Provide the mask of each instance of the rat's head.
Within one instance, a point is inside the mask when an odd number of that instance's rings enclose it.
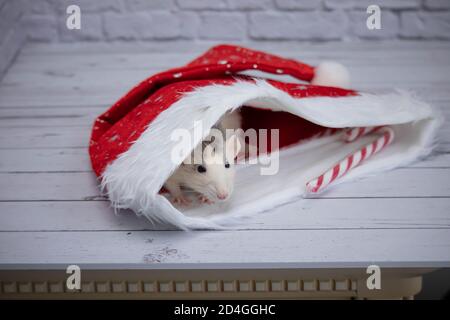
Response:
[[[201,144],[201,150],[202,151],[201,161],[194,161],[194,164],[189,165],[189,169],[193,171],[192,175],[189,182],[189,187],[213,200],[225,201],[230,197],[233,191],[235,170],[235,159],[241,148],[240,140],[235,134],[224,141],[216,141]]]

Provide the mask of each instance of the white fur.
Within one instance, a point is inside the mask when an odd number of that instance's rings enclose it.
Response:
[[[334,87],[349,88],[350,84],[350,76],[348,70],[342,65],[336,62],[330,61],[324,61],[318,65],[315,69],[313,78],[310,84],[316,85],[329,86]]]
[[[166,182],[164,186],[175,200],[185,204],[187,199],[181,187],[190,188],[185,192],[195,191],[204,197],[205,201],[220,201],[227,200],[233,193],[235,170],[235,165],[234,160],[241,148],[239,140],[235,134],[228,138],[224,137],[225,141],[215,141],[208,145],[202,151],[202,144],[196,147],[196,151],[201,153],[200,161],[196,161],[194,153],[187,158],[175,171]],[[198,166],[205,168],[206,172],[198,172]],[[225,196],[226,199],[220,198],[219,195]],[[228,168],[224,167],[227,162]]]
[[[210,129],[226,112],[245,105],[289,112],[313,122],[324,126],[340,128],[358,126],[395,125],[411,128],[410,133],[414,133],[414,139],[404,136],[404,145],[398,150],[391,146],[377,156],[378,162],[373,158],[352,172],[350,176],[355,177],[385,168],[390,168],[428,153],[430,142],[433,138],[437,121],[430,106],[417,100],[406,92],[396,92],[382,95],[364,94],[357,96],[333,98],[321,97],[296,99],[261,79],[254,82],[238,81],[232,85],[213,85],[199,88],[187,94],[158,116],[128,150],[122,154],[107,167],[102,177],[102,186],[115,208],[130,208],[138,214],[144,215],[154,223],[165,223],[183,229],[222,228],[222,222],[215,218],[188,216],[179,211],[163,196],[158,193],[166,180],[180,164],[171,161],[171,150],[176,142],[169,139],[172,130],[183,127],[193,133],[194,121],[203,120],[203,135],[193,142],[196,145],[207,136]],[[255,200],[255,206],[260,209],[264,207],[265,202],[278,203],[292,193],[293,188],[284,195]],[[319,167],[315,167],[311,172],[327,169],[328,163],[324,163]],[[245,206],[241,205],[234,211],[228,211],[232,217],[234,212],[237,216]],[[301,194],[304,190],[300,184],[294,193]],[[390,161],[383,162],[383,156],[387,156],[392,152]],[[246,194],[248,199],[252,198],[252,194]],[[191,152],[186,150],[184,158]],[[396,132],[397,140],[402,139]],[[278,177],[281,181],[287,177]],[[329,153],[331,160],[334,154]]]

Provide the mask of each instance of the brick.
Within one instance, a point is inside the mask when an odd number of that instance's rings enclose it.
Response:
[[[185,12],[180,12],[176,13],[176,14],[178,18],[181,22],[181,37],[185,39],[194,39],[198,37],[198,31],[200,28],[201,23],[200,18],[198,14],[194,12],[189,12],[183,11]]]
[[[32,40],[30,41],[47,42],[56,41],[58,38],[57,26],[56,19],[54,15],[30,15],[24,18],[24,24],[26,31],[27,39]]]
[[[0,10],[0,41],[5,38],[7,33],[11,30],[14,25],[17,24],[23,15],[24,11],[23,5],[21,1],[8,1],[4,3]]]
[[[137,29],[141,28],[137,24],[143,23],[145,26],[145,19],[146,17],[144,13],[130,14],[126,14],[106,13],[103,17],[103,27],[105,35],[108,40],[136,40],[138,36],[136,28]]]
[[[398,16],[394,13],[390,11],[381,11],[381,29],[375,29],[371,30],[367,28],[367,24],[366,23],[369,16],[365,11],[354,11],[349,13],[350,27],[349,29],[351,34],[362,38],[379,39],[395,38],[399,33],[399,20]]]
[[[0,80],[1,80],[6,71],[11,64],[21,48],[25,41],[25,36],[21,26],[17,25],[10,29],[5,38],[1,39],[3,41],[0,45]]]
[[[158,39],[171,39],[179,37],[181,34],[181,26],[180,19],[175,16],[169,12],[156,12],[150,14],[150,24],[145,28],[151,28],[153,35],[151,38]]]
[[[450,9],[450,1],[448,0],[425,0],[424,4],[425,8],[430,9]]]
[[[113,11],[118,12],[123,10],[122,3],[118,0],[58,0],[56,5],[59,13],[66,13],[66,10],[69,5],[78,5],[80,8],[82,13],[101,13],[109,11]]]
[[[283,9],[298,9],[302,10],[308,9],[306,10],[319,8],[321,6],[322,2],[321,0],[275,0],[275,3],[278,8]]]
[[[130,10],[134,11],[149,10],[170,10],[175,8],[175,4],[174,0],[127,0],[125,3],[126,7]]]
[[[209,13],[201,14],[201,25],[199,34],[201,39],[222,40],[238,40],[246,38],[246,20],[244,15],[240,13],[232,13],[214,12]]]
[[[316,39],[327,40],[340,39],[344,37],[348,23],[348,19],[346,15],[340,11],[322,12],[299,12],[265,12],[251,13],[249,28],[251,38],[257,39],[274,40],[293,40],[298,39],[305,40]]]
[[[57,10],[54,1],[50,0],[26,0],[26,7],[28,11],[29,12],[33,14],[55,14]]]
[[[227,0],[227,7],[233,10],[256,10],[270,8],[272,1],[270,0]]]
[[[180,29],[181,23],[178,17],[168,12],[138,12],[134,13],[122,14],[110,13],[104,14],[104,29],[107,39],[112,40],[138,40],[161,39],[170,39],[179,37],[181,34]]]
[[[204,9],[226,9],[227,7],[226,0],[177,0],[177,3],[180,8],[185,9],[203,10]]]
[[[400,19],[401,25],[401,35],[406,38],[422,38],[445,39],[450,39],[450,12],[403,12]]]
[[[68,29],[66,25],[66,19],[60,18],[58,21],[58,26],[60,38],[63,41],[96,41],[103,40],[102,16],[97,14],[87,14],[81,13],[81,28],[72,30]]]
[[[367,9],[368,6],[373,5],[377,5],[381,8],[392,9],[412,9],[419,8],[421,4],[421,0],[379,0],[375,1],[371,0],[324,0],[325,8],[330,9],[348,9],[352,8],[359,9]]]

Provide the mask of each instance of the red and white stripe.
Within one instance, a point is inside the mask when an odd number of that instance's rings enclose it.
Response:
[[[318,138],[327,137],[335,134],[339,132],[342,129],[336,128],[325,128],[327,129],[323,130],[314,136],[313,138]]]
[[[351,129],[347,131],[344,138],[346,142],[351,142],[365,134],[375,131],[381,135],[372,142],[364,146],[360,149],[346,157],[324,173],[306,184],[306,191],[309,193],[316,193],[321,191],[337,179],[343,176],[353,168],[361,164],[365,160],[382,150],[392,142],[394,138],[394,132],[392,128],[388,127],[371,127],[366,130],[361,130],[358,128]],[[351,132],[347,134],[350,130]]]
[[[384,126],[377,126],[373,127],[362,127],[350,128],[344,131],[344,140],[347,142],[352,142],[364,135],[380,130]]]

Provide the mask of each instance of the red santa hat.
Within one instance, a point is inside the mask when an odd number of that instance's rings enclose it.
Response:
[[[390,150],[354,170],[341,181],[404,164],[430,152],[434,135],[439,122],[431,107],[404,92],[377,94],[362,93],[343,88],[349,85],[348,72],[339,63],[325,62],[315,68],[294,60],[236,46],[221,45],[212,48],[185,66],[156,74],[141,82],[104,113],[97,118],[94,124],[89,149],[93,170],[99,176],[103,188],[115,208],[129,208],[155,222],[167,223],[182,229],[197,228],[215,228],[238,216],[267,209],[305,191],[305,183],[355,146],[341,147],[342,142],[334,138],[324,140],[325,133],[343,128],[391,125],[395,129],[397,138]],[[195,122],[201,120],[203,125],[202,134],[194,144],[206,137],[211,127],[226,113],[242,106],[243,128],[280,128],[280,147],[295,146],[280,156],[285,160],[281,172],[289,174],[289,183],[282,174],[278,179],[272,177],[270,186],[264,185],[264,177],[249,177],[241,187],[253,192],[244,196],[238,189],[229,203],[210,207],[180,209],[173,206],[160,191],[165,181],[179,165],[171,160],[171,151],[176,142],[169,139],[172,131],[181,127],[193,133]],[[272,75],[266,77],[242,76],[250,71]],[[290,76],[296,81],[288,82],[273,79],[282,76]],[[305,161],[304,168],[299,171],[299,161]],[[269,193],[274,196],[261,198]]]

